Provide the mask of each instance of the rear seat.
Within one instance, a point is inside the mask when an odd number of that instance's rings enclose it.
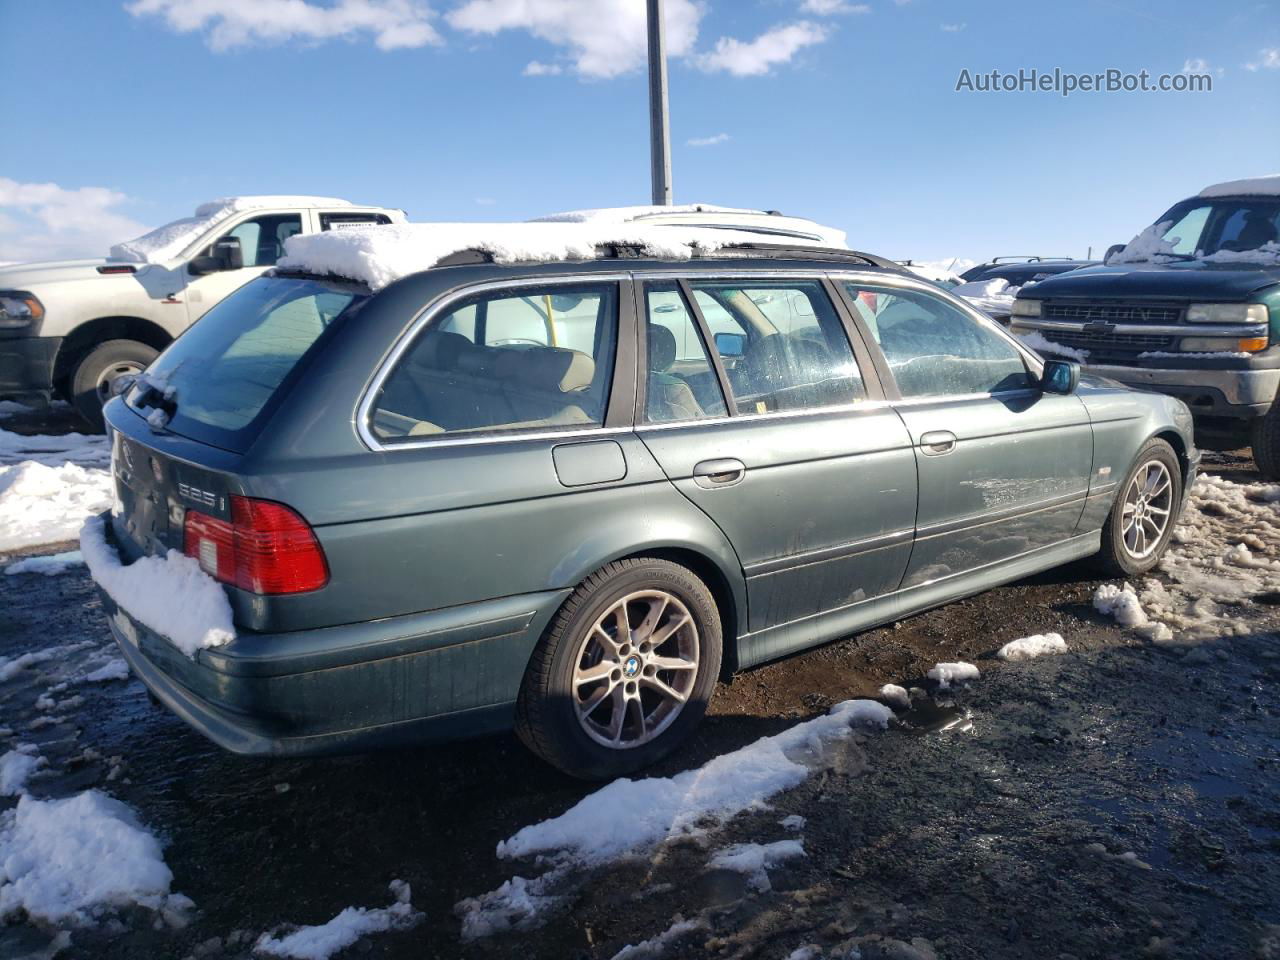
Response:
[[[373,424],[381,436],[419,436],[484,429],[499,430],[517,427],[559,426],[598,421],[601,411],[586,409],[599,405],[589,392],[596,372],[592,358],[578,351],[552,347],[537,347],[519,350],[475,345],[459,334],[433,330],[389,380]]]

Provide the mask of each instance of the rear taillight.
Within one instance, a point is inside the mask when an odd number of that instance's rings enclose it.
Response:
[[[329,573],[323,551],[308,523],[289,507],[275,502],[231,496],[232,520],[228,521],[193,510],[186,511],[184,530],[184,554],[196,559],[205,571],[219,580],[250,592],[266,595],[292,594],[318,589],[328,583]]]

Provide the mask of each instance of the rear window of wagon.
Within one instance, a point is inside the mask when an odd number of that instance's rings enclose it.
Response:
[[[371,296],[364,286],[296,276],[266,276],[253,281],[220,302],[162,353],[148,369],[148,381],[172,388],[171,399],[163,405],[169,416],[168,427],[173,433],[236,452],[244,452],[320,346],[344,322],[357,313]],[[141,416],[151,414],[156,392],[137,385],[128,393],[127,404]]]

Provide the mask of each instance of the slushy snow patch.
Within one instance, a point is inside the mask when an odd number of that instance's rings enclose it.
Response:
[[[46,763],[45,758],[39,755],[37,747],[30,744],[18,744],[15,748],[0,756],[0,795],[13,796],[24,794],[27,781],[32,774]]]
[[[1040,331],[1030,331],[1028,332],[1019,332],[1015,334],[1023,344],[1038,353],[1064,357],[1080,363],[1087,362],[1089,351],[1055,343],[1046,338]]]
[[[0,550],[13,550],[74,539],[85,518],[106,509],[111,503],[111,480],[108,471],[83,467],[70,462],[54,468],[31,460],[16,465],[0,466]]]
[[[597,247],[617,244],[640,247],[646,255],[671,260],[689,260],[696,251],[710,252],[735,243],[760,243],[760,234],[732,230],[590,221],[584,222],[502,223],[416,223],[291,236],[285,243],[286,254],[277,265],[282,269],[337,276],[363,282],[376,291],[403,277],[432,268],[450,255],[470,250],[486,251],[497,263],[585,260],[595,259]]]
[[[143,624],[167,638],[186,655],[194,659],[200,649],[222,645],[236,638],[231,608],[224,589],[203,571],[195,559],[170,549],[165,557],[145,556],[127,566],[121,564],[115,551],[106,541],[104,519],[96,516],[85,520],[81,534],[81,551],[92,577],[118,605]]]
[[[792,831],[799,831],[803,829],[807,821],[805,817],[797,814],[791,814],[779,820],[779,824],[785,829]]]
[[[835,705],[829,713],[710,760],[702,766],[676,775],[635,780],[623,777],[590,794],[560,816],[524,828],[498,845],[497,856],[507,859],[540,855],[550,869],[537,878],[514,877],[492,892],[458,902],[454,911],[463,919],[463,938],[468,939],[503,931],[529,929],[541,922],[538,916],[564,900],[555,890],[573,868],[590,868],[628,856],[641,854],[674,837],[701,835],[745,810],[764,809],[770,796],[803,782],[822,760],[824,746],[849,736],[855,724],[885,728],[894,713],[884,705],[870,700],[849,700]]]
[[[1148,623],[1148,619],[1140,601],[1132,585],[1126,582],[1121,588],[1111,583],[1100,585],[1095,591],[1092,602],[1095,609],[1104,615],[1113,617],[1119,626],[1130,627],[1142,626]]]
[[[980,672],[975,665],[965,662],[954,662],[950,663],[938,663],[926,672],[926,677],[937,682],[939,689],[944,690],[950,689],[953,684],[965,684],[980,677]]]
[[[83,557],[79,551],[69,551],[52,555],[29,557],[10,564],[5,568],[5,575],[14,575],[27,573],[51,576],[63,573],[71,567],[84,565]]]
[[[137,238],[111,246],[109,253],[111,259],[138,262],[162,263],[177,257],[219,223],[242,211],[263,208],[276,208],[285,209],[320,206],[351,206],[350,202],[335,198],[281,195],[262,195],[224,198],[198,205],[193,217],[183,218],[157,228]]]
[[[1055,632],[1042,635],[1033,635],[1008,642],[998,650],[996,655],[999,659],[1007,661],[1016,661],[1033,659],[1040,656],[1066,653],[1068,648],[1062,636]]]
[[[82,682],[95,683],[129,679],[129,669],[127,663],[121,658],[113,658],[101,667],[88,673],[82,678]]]
[[[716,852],[708,862],[708,869],[724,869],[747,875],[748,883],[751,889],[762,893],[771,890],[768,870],[789,859],[806,856],[800,840],[782,840],[767,844],[747,843],[734,845]]]
[[[906,689],[896,684],[885,684],[880,688],[879,695],[880,699],[896,709],[909,709],[911,705],[910,695]]]
[[[110,443],[104,436],[90,436],[74,433],[55,435],[24,435],[0,429],[0,465],[12,465],[30,461],[50,466],[60,466],[68,462],[86,466],[107,466],[110,461]]]
[[[173,877],[163,860],[159,841],[141,825],[131,809],[121,802],[93,789],[60,800],[39,800],[22,795],[15,810],[6,812],[0,822],[0,918],[24,909],[35,921],[83,924],[109,910],[135,904],[173,916],[192,906],[189,898],[169,892]]]
[[[313,926],[299,926],[281,937],[263,933],[254,945],[255,952],[277,957],[292,958],[296,960],[324,960],[368,935],[395,930],[407,930],[420,923],[425,915],[412,909],[410,885],[402,881],[394,879],[389,886],[395,899],[389,907],[380,908],[347,907],[325,924]]]
[[[708,925],[706,919],[696,918],[687,921],[677,915],[669,928],[660,934],[634,945],[627,945],[615,954],[611,960],[654,960],[665,955],[672,943],[689,934],[707,929]]]

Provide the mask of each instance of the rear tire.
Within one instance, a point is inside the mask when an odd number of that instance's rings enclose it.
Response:
[[[116,339],[103,342],[90,351],[78,364],[71,379],[71,401],[79,414],[97,433],[104,430],[102,407],[111,396],[111,383],[120,376],[140,373],[158,356],[158,351],[145,343],[126,339]]]
[[[1140,449],[1122,482],[1102,532],[1102,546],[1096,557],[1098,565],[1111,576],[1135,576],[1151,570],[1159,562],[1171,539],[1181,505],[1183,480],[1179,461],[1171,446],[1164,440],[1153,438]]]
[[[583,779],[611,779],[656,763],[687,739],[704,714],[719,674],[722,652],[721,623],[716,603],[706,585],[689,570],[668,560],[637,558],[610,563],[583,582],[563,605],[534,652],[517,701],[516,733],[532,751],[565,773]]]
[[[1263,417],[1254,421],[1251,430],[1251,442],[1253,457],[1260,474],[1269,481],[1280,480],[1280,404],[1278,400]]]

